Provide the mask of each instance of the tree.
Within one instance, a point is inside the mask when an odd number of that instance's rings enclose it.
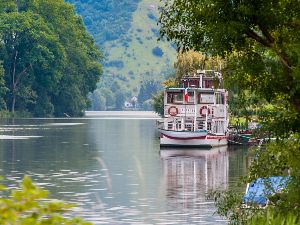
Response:
[[[123,92],[119,90],[119,91],[116,92],[115,99],[116,99],[115,102],[115,110],[123,111],[122,110],[124,105],[125,99],[124,92]]]
[[[176,71],[176,77],[178,82],[179,82],[183,75],[184,76],[188,74],[192,74],[197,72],[197,70],[205,70],[203,69],[221,71],[225,66],[225,62],[218,56],[215,57],[207,56],[199,52],[192,50],[188,50],[190,51],[183,52],[179,52],[177,55],[177,60],[174,64],[174,67]]]
[[[0,50],[0,60],[3,60],[6,83],[10,90],[6,97],[6,101],[10,107],[11,111],[14,112],[16,107],[19,110],[27,110],[37,116],[49,116],[53,115],[60,116],[67,114],[71,116],[77,116],[82,114],[83,110],[87,108],[89,104],[87,95],[96,88],[96,84],[102,72],[99,62],[102,56],[92,38],[87,32],[80,17],[76,15],[73,6],[61,0],[40,1],[42,0],[16,1],[11,0],[1,4],[0,13],[0,39],[3,46]]]
[[[7,101],[12,113],[14,113],[16,104],[17,98],[26,106],[27,103],[36,99],[36,92],[33,90],[34,76],[33,68],[36,67],[53,69],[51,75],[54,76],[57,63],[63,55],[62,48],[53,32],[49,29],[42,19],[41,17],[31,12],[25,12],[21,13],[15,12],[5,13],[0,14],[0,29],[1,39],[4,44],[1,53],[4,64],[5,74],[6,74],[5,79],[10,91],[7,96],[6,102]]]
[[[5,85],[5,82],[3,78],[4,72],[4,70],[1,63],[0,65],[0,110],[6,109],[6,105],[4,97],[5,94],[8,90]]]
[[[279,95],[284,96],[294,110],[300,113],[300,81],[299,77],[300,65],[299,57],[300,53],[299,45],[300,39],[300,30],[299,15],[300,5],[298,0],[242,1],[230,1],[228,0],[220,1],[173,0],[175,1],[166,1],[164,6],[161,9],[161,16],[159,22],[161,26],[160,34],[175,42],[180,50],[192,49],[203,52],[210,55],[219,55],[224,56],[235,52],[235,57],[230,62],[230,75],[232,72],[247,79],[241,79],[241,85],[256,90],[260,96],[269,100],[275,98]]]
[[[165,2],[160,19],[161,34],[176,43],[180,50],[191,49],[201,51],[208,55],[219,55],[226,58],[226,67],[223,72],[232,89],[238,87],[238,93],[244,94],[247,89],[256,95],[251,101],[257,97],[269,103],[262,107],[261,119],[264,128],[268,127],[271,134],[278,139],[263,149],[257,149],[249,174],[245,181],[249,183],[258,177],[281,176],[289,176],[289,181],[285,191],[275,196],[266,210],[254,208],[246,209],[242,207],[241,196],[222,194],[217,196],[218,212],[229,219],[232,224],[252,224],[256,222],[250,218],[255,218],[263,224],[271,209],[271,215],[279,216],[273,218],[273,222],[277,221],[286,216],[295,224],[299,224],[300,215],[299,211],[300,187],[299,171],[300,165],[300,148],[299,144],[300,120],[300,46],[300,5],[298,0],[242,1],[235,1],[223,0],[219,1],[203,0],[199,1],[193,0],[176,0]]]
[[[150,80],[144,80],[141,84],[140,90],[138,96],[138,101],[141,105],[146,101],[150,99],[151,99],[153,94],[157,93],[160,88],[160,85],[158,81]]]
[[[159,114],[159,115],[163,117],[164,115],[164,92],[160,92],[153,95],[152,100],[153,100],[152,102],[152,106],[155,112]]]

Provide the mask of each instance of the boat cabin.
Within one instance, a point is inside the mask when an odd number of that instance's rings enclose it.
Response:
[[[222,78],[220,72],[210,71],[198,71],[192,76],[183,76],[182,81],[183,87],[179,88],[166,88],[164,95],[164,117],[167,119],[163,129],[181,131],[187,130],[190,131],[196,131],[207,130],[213,133],[224,134],[226,131],[228,123],[227,118],[227,105],[228,93],[225,89],[221,88],[222,84]]]
[[[181,80],[184,88],[212,88],[214,89],[221,88],[222,84],[222,78],[221,73],[211,70],[197,70],[197,73],[192,74],[194,75],[189,75],[183,76]]]

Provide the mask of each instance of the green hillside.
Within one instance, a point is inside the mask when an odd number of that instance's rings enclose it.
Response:
[[[104,73],[101,81],[98,85],[98,90],[91,95],[94,110],[117,109],[121,109],[124,101],[128,101],[134,96],[138,96],[141,85],[146,85],[150,82],[157,84],[154,88],[145,88],[151,92],[158,89],[160,82],[172,69],[173,62],[176,56],[176,49],[166,42],[158,41],[158,29],[157,24],[159,0],[140,0],[142,1],[125,0],[121,1],[113,0],[100,1],[84,0],[79,1],[71,0],[70,2],[74,4],[78,12],[82,17],[87,27],[104,53]]]

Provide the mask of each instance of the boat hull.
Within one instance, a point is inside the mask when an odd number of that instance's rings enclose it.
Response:
[[[161,130],[160,139],[160,144],[161,146],[170,147],[176,146],[181,147],[212,147],[223,146],[228,144],[227,140],[227,136],[223,135],[207,135],[193,136],[189,136],[190,132],[186,132],[186,134],[184,137],[184,132],[179,136],[173,136],[169,134],[171,133],[163,132]]]
[[[203,138],[208,135],[208,132],[205,130],[195,131],[197,132],[189,131],[177,131],[161,129],[157,129],[161,132],[160,133],[167,137],[180,139],[187,140],[194,139],[198,139]]]

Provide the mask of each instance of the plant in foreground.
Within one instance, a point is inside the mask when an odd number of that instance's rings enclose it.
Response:
[[[85,221],[80,218],[73,218],[67,217],[65,213],[69,211],[74,205],[66,203],[61,201],[55,200],[51,200],[48,198],[49,192],[33,184],[30,178],[25,176],[19,188],[11,191],[8,191],[6,187],[1,184],[0,188],[2,195],[0,198],[0,224],[11,225],[91,225],[91,223]],[[8,195],[5,194],[8,192]]]

